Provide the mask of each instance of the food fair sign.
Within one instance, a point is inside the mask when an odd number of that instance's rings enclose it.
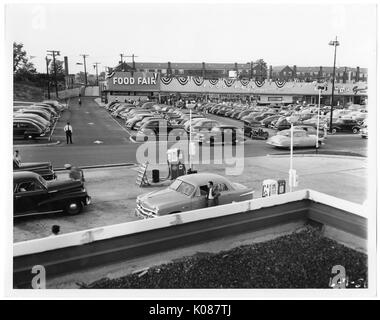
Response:
[[[159,91],[159,80],[158,73],[144,72],[116,72],[107,79],[107,86],[108,90],[113,91]]]

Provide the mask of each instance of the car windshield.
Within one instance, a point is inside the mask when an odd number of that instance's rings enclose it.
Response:
[[[38,179],[40,183],[45,187],[43,188],[47,188],[47,181],[41,176],[39,176]]]
[[[195,187],[192,185],[178,179],[174,181],[169,187],[171,189],[187,196],[190,196],[194,191]]]

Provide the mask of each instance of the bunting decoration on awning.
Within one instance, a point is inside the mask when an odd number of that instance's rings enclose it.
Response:
[[[278,88],[280,88],[284,87],[284,86],[286,83],[286,81],[276,80],[275,82]]]
[[[203,84],[204,80],[203,78],[199,77],[193,77],[193,79],[192,77],[193,81],[197,86],[201,86]]]
[[[164,76],[162,77],[161,78],[161,82],[166,85],[169,85],[171,83],[172,79],[172,77]]]
[[[249,84],[250,80],[248,79],[241,79],[240,81],[243,86],[247,86]]]
[[[235,80],[233,79],[224,79],[224,82],[227,87],[230,87],[234,84]]]
[[[114,70],[113,72],[109,73],[108,71],[105,78],[108,79],[114,76],[115,72]]]
[[[189,77],[180,76],[182,77],[177,77],[178,82],[182,85],[186,85],[188,82],[189,81]]]
[[[215,86],[218,82],[220,80],[216,79],[209,79],[210,84]]]
[[[257,87],[262,87],[264,85],[265,81],[266,80],[259,81],[261,80],[255,80],[255,83]]]

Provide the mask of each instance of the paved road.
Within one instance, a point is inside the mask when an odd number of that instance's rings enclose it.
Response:
[[[21,153],[24,162],[33,161],[51,161],[54,167],[61,167],[67,162],[78,166],[97,165],[116,163],[136,163],[136,151],[140,144],[133,144],[129,139],[130,135],[121,123],[112,118],[106,110],[95,103],[93,98],[82,98],[82,107],[78,106],[76,99],[70,99],[70,109],[65,112],[56,127],[53,137],[53,141],[61,141],[59,145],[43,146],[17,146]],[[320,149],[320,153],[325,152],[342,154],[347,153],[366,155],[367,149],[367,140],[363,139],[358,135],[344,135],[329,136],[324,146]],[[289,150],[276,149],[268,145],[264,141],[248,139],[244,145],[244,157],[264,156],[270,154],[288,154]],[[68,120],[73,125],[73,145],[66,145],[63,128]],[[238,124],[236,120],[209,115],[225,124]],[[296,150],[295,153],[316,153],[314,148]]]

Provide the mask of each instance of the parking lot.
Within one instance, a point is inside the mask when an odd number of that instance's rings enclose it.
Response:
[[[89,168],[84,170],[86,180],[85,185],[93,203],[79,215],[71,216],[60,214],[15,219],[14,236],[15,242],[49,236],[51,232],[51,226],[55,224],[60,225],[61,233],[65,233],[131,221],[138,219],[134,213],[136,198],[140,194],[165,188],[171,181],[166,181],[155,187],[139,188],[135,183],[137,175],[136,150],[142,144],[134,143],[130,138],[137,132],[125,127],[125,120],[113,116],[93,98],[84,97],[80,107],[75,99],[70,99],[68,109],[64,111],[56,124],[52,137],[51,144],[43,145],[36,144],[14,145],[20,151],[23,162],[51,161],[54,168],[61,168],[67,163],[82,167]],[[357,134],[337,134],[328,136],[318,151],[313,148],[295,149],[295,167],[298,171],[300,182],[298,189],[310,188],[361,204],[365,200],[367,139],[363,139]],[[254,140],[247,136],[244,142],[244,171],[239,176],[227,176],[231,181],[241,183],[255,190],[253,197],[261,197],[261,183],[265,178],[288,179],[289,150],[275,148],[267,144],[265,140]],[[211,172],[224,175],[225,164],[195,164],[193,168],[199,172]],[[241,127],[242,121],[208,113],[207,118],[218,122],[222,125]],[[63,128],[68,121],[73,126],[73,144],[66,144]],[[147,174],[151,179],[152,169],[160,169],[160,176],[165,177],[169,173],[165,162],[157,166],[149,166]],[[68,179],[66,171],[58,171],[58,180]],[[273,129],[267,129],[270,137],[275,135],[277,131]],[[109,167],[114,164],[124,164],[123,166]],[[358,156],[360,157],[339,157],[344,155]]]
[[[51,145],[43,146],[26,144],[22,145],[15,145],[14,149],[20,150],[24,162],[50,160],[54,167],[63,167],[67,162],[80,166],[86,166],[103,165],[119,163],[136,163],[136,151],[139,145],[130,142],[131,131],[126,128],[123,120],[111,116],[104,108],[99,106],[94,100],[94,98],[83,98],[83,106],[79,107],[76,99],[70,99],[70,109],[65,111],[59,120],[52,136]],[[343,133],[329,136],[323,145],[319,150],[318,153],[360,155],[365,156],[367,152],[367,140],[358,135]],[[253,140],[246,136],[244,151],[245,157],[262,156],[270,154],[288,154],[289,150],[278,149],[267,145],[265,140]],[[241,121],[211,114],[207,114],[209,118],[218,121],[222,124],[241,126]],[[73,128],[73,144],[67,146],[63,128],[68,120]],[[315,148],[305,148],[303,149],[295,149],[295,153],[315,153]],[[272,136],[276,131],[267,128]]]

